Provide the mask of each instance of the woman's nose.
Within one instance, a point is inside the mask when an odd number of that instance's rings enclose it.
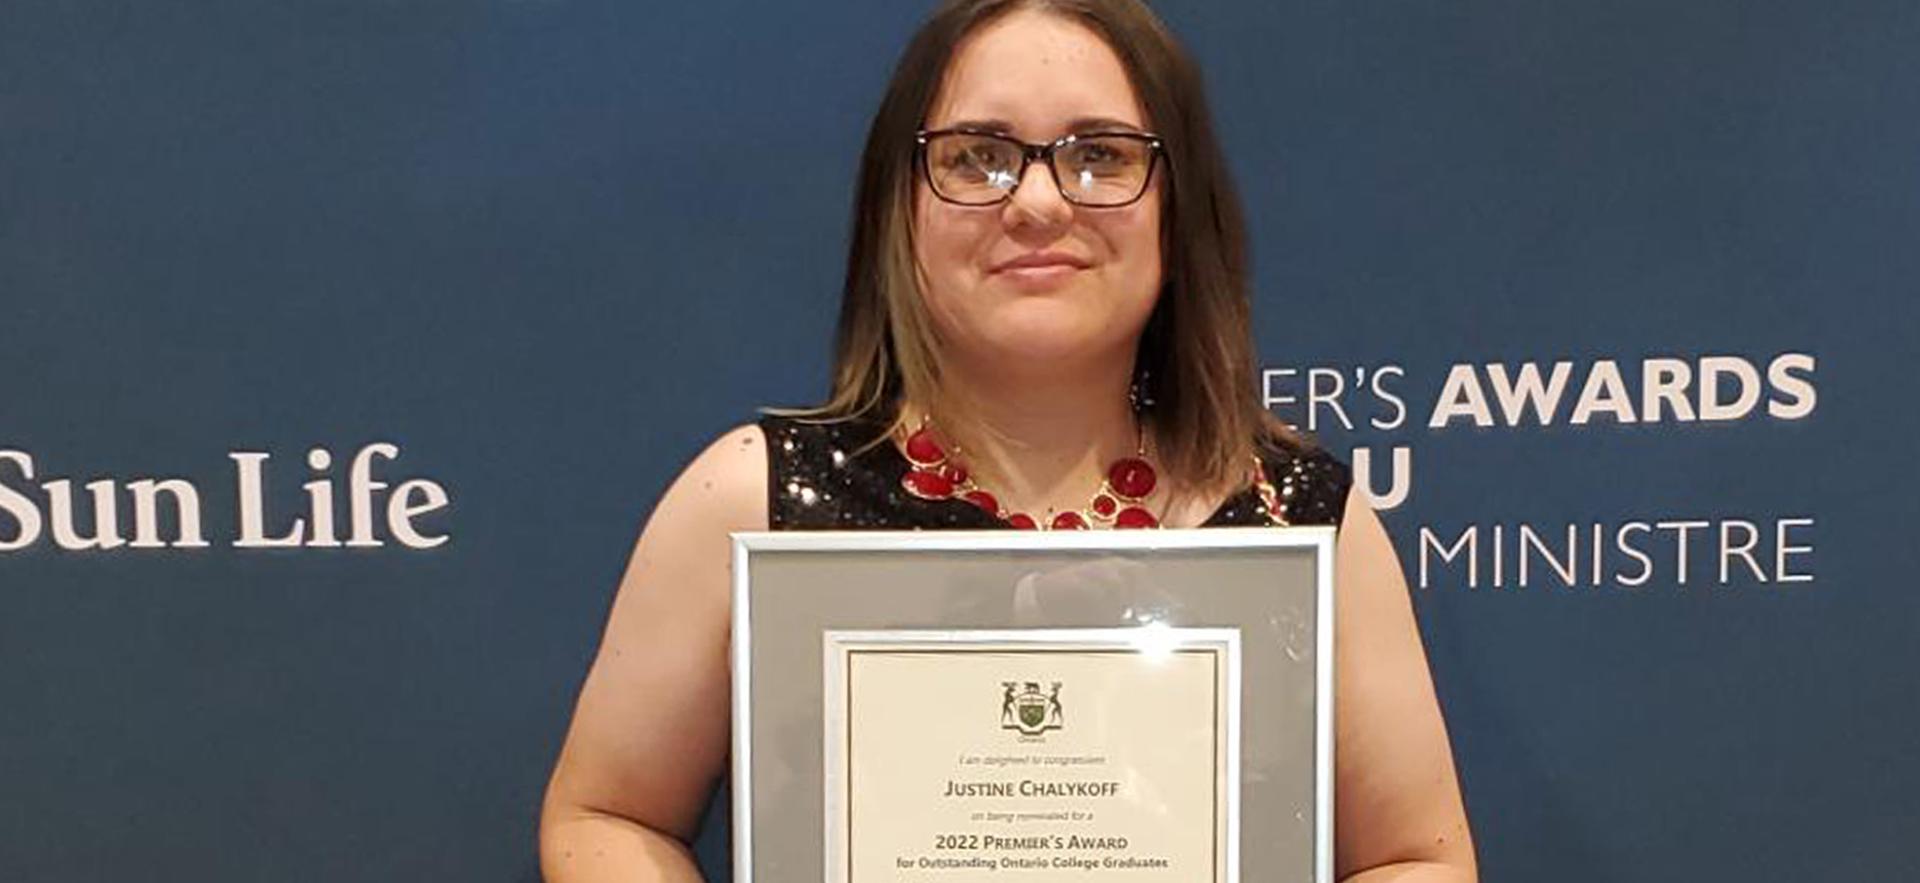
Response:
[[[1008,199],[1005,216],[1010,226],[1060,226],[1070,222],[1074,208],[1062,195],[1050,163],[1044,160],[1037,160],[1028,164],[1023,178]]]

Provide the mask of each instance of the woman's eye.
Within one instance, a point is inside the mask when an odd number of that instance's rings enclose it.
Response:
[[[1075,173],[1082,172],[1098,176],[1116,174],[1125,172],[1133,161],[1132,155],[1112,145],[1097,143],[1081,143],[1071,155],[1070,164]]]
[[[1083,162],[1094,164],[1109,163],[1120,161],[1121,157],[1117,151],[1108,146],[1095,144],[1087,146],[1082,152],[1081,158]]]
[[[953,150],[945,154],[940,164],[942,169],[950,172],[978,177],[985,177],[1002,170],[1006,167],[1005,158],[1000,151],[982,147],[967,147]]]

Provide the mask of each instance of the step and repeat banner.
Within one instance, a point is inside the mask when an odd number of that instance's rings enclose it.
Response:
[[[132,4],[86,1],[0,7],[0,625],[0,881],[535,881],[537,805],[633,538],[668,480],[710,437],[770,404],[807,403],[822,394],[858,149],[887,72],[926,4],[609,3],[562,0]],[[1252,228],[1265,401],[1354,464],[1396,542],[1428,643],[1488,881],[1887,880],[1920,876],[1920,616],[1914,468],[1920,287],[1920,9],[1908,0],[1821,2],[1194,2],[1159,7],[1202,63]],[[714,880],[726,880],[723,794],[698,848]]]

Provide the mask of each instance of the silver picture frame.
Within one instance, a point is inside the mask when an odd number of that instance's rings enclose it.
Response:
[[[1225,860],[1215,864],[1215,880],[1303,880],[1332,883],[1334,529],[1326,527],[1075,532],[963,531],[756,532],[734,534],[732,673],[732,789],[734,879],[743,883],[837,883],[848,852],[838,814],[845,759],[828,748],[846,723],[843,695],[835,698],[835,648],[848,641],[869,644],[1127,644],[1160,633],[1232,647],[1226,714]],[[971,880],[967,870],[885,875],[898,880]],[[1019,873],[1036,883],[1080,877],[1084,870],[1026,870]]]

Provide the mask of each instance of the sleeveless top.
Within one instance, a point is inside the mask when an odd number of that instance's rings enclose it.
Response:
[[[768,441],[769,525],[772,530],[890,529],[1014,529],[999,518],[962,499],[924,500],[905,492],[900,481],[910,465],[892,442],[867,445],[885,430],[877,421],[853,420],[825,423],[765,414],[757,421]],[[1290,448],[1277,443],[1262,444],[1258,453],[1266,475],[1284,509],[1285,522],[1292,525],[1339,525],[1351,479],[1348,467],[1320,448]],[[1251,480],[1227,498],[1200,527],[1273,525],[1262,496]]]

